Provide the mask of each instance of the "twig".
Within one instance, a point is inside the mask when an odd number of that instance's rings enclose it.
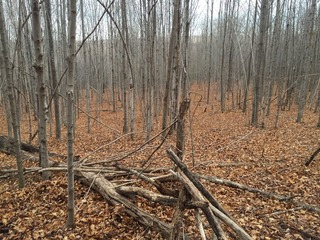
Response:
[[[320,151],[320,148],[319,148],[311,155],[310,159],[309,159],[305,162],[305,166],[309,166],[310,164]]]
[[[283,213],[293,212],[304,208],[300,206],[301,207],[290,208],[292,209],[287,209],[279,211],[271,212],[273,213],[263,214],[259,216],[261,216],[268,217],[276,215],[285,214]]]
[[[177,119],[175,119],[168,127],[164,129],[153,137],[135,149],[126,154],[122,157],[119,159],[117,159],[109,161],[108,160],[103,162],[103,163],[114,162],[114,163],[125,159],[126,158],[132,155],[140,150],[145,146],[151,142],[156,138],[162,134],[165,131],[173,126],[177,121]],[[95,163],[89,163],[85,165],[87,166],[97,164]],[[100,161],[99,163],[101,163]]]
[[[131,132],[123,135],[121,135],[121,136],[106,144],[101,146],[95,150],[91,152],[86,156],[80,160],[78,164],[80,165],[84,164],[89,157],[93,155],[100,150],[108,146],[127,136],[129,136],[133,133]]]

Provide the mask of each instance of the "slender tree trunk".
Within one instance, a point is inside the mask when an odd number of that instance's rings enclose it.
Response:
[[[255,40],[256,22],[257,17],[258,1],[256,1],[255,6],[254,18],[253,23],[253,27],[251,37],[250,53],[249,57],[248,66],[248,70],[247,77],[245,82],[244,93],[244,101],[243,105],[242,112],[246,112],[247,106],[248,97],[248,93],[250,86],[251,72],[252,66],[253,52],[253,48]],[[250,7],[248,10],[249,11]]]
[[[13,130],[11,117],[10,106],[9,97],[8,99],[7,84],[5,80],[4,82],[1,90],[3,94],[3,102],[5,111],[7,128],[8,134],[9,137],[13,138]],[[2,70],[5,69],[3,58],[3,55],[5,54],[1,54],[0,57],[0,75],[6,75],[6,73],[3,73]]]
[[[186,0],[185,3],[185,23],[184,36],[184,40],[183,57],[183,69],[182,73],[181,90],[182,88],[181,100],[182,102],[188,98],[189,98],[188,93],[188,81],[187,83],[188,77],[188,50],[189,44],[190,24],[190,0]]]
[[[86,95],[86,102],[87,122],[87,132],[90,133],[91,131],[91,98],[90,83],[90,79],[88,76],[88,72],[89,70],[87,69],[88,63],[87,52],[87,48],[86,43],[84,43],[83,48],[83,56],[84,66],[83,70],[84,72],[84,76]],[[81,20],[82,34],[82,39],[85,39],[85,32],[84,13],[84,5],[83,0],[81,0],[80,3]]]
[[[269,12],[268,5],[268,0],[262,0],[261,3],[260,20],[259,39],[257,52],[256,65],[256,69],[254,85],[253,93],[254,99],[253,98],[252,119],[252,125],[257,126],[258,126],[258,117],[259,109],[262,93],[261,88],[262,90],[262,86],[264,74],[264,64],[266,56],[265,49],[265,42],[267,31],[267,26],[268,10]]]
[[[46,96],[46,90],[44,78],[43,59],[42,39],[41,28],[40,8],[38,0],[33,0],[32,8],[33,10],[32,14],[33,34],[34,46],[35,50],[36,60],[34,66],[36,73],[38,93],[38,134],[40,149],[39,153],[40,155],[40,166],[46,169],[49,165],[48,160],[47,139],[47,135],[46,122],[47,118],[46,113],[47,115]],[[46,171],[42,173],[43,179],[48,179],[50,175],[50,172]]]
[[[225,102],[226,98],[224,78],[224,74],[225,50],[225,44],[227,28],[227,20],[228,16],[229,2],[231,0],[227,0],[225,3],[225,7],[224,12],[225,10],[224,17],[224,25],[222,35],[222,41],[221,52],[222,50],[221,56],[220,75],[220,92],[221,108],[221,112],[225,112]],[[222,5],[222,2],[220,2],[220,5]]]
[[[115,89],[115,82],[116,78],[115,73],[115,55],[114,36],[114,30],[112,26],[112,21],[110,18],[110,58],[111,76],[111,85],[112,103],[112,111],[115,112],[116,112],[117,101]]]
[[[60,109],[59,96],[59,92],[57,84],[58,84],[56,67],[55,60],[55,52],[53,35],[52,28],[51,4],[51,0],[45,0],[46,16],[46,23],[48,36],[49,46],[49,60],[50,64],[51,72],[52,85],[55,92],[53,92],[54,96],[53,100],[54,100],[55,125],[55,134],[57,139],[61,141],[61,120]]]
[[[122,98],[123,106],[123,132],[124,134],[128,133],[129,130],[128,125],[128,120],[127,101],[127,77],[128,79],[127,68],[126,59],[125,46],[123,46],[127,43],[123,43],[122,52],[122,82],[123,100]],[[126,30],[127,26],[126,15],[125,0],[121,0],[121,4],[122,24],[122,36],[126,36]]]
[[[174,71],[174,64],[176,64],[175,59],[179,57],[178,56],[177,52],[179,47],[177,44],[178,44],[178,38],[180,33],[179,28],[180,30],[180,0],[175,0],[174,3],[174,11],[172,25],[172,29],[170,38],[169,49],[169,53],[167,65],[167,72],[165,88],[164,99],[163,104],[164,104],[163,108],[162,129],[166,129],[168,122],[168,113],[170,100],[169,99],[170,91],[170,87],[172,84],[173,75]],[[165,135],[165,131],[163,134]]]
[[[75,219],[74,193],[74,171],[73,167],[74,149],[74,134],[75,130],[74,107],[73,108],[74,102],[74,62],[76,50],[76,13],[77,8],[76,4],[76,0],[69,0],[69,10],[68,17],[69,21],[68,26],[69,34],[68,32],[69,44],[68,68],[67,85],[67,147],[67,159],[68,167],[67,165],[68,173],[68,205],[67,210],[68,216],[66,226],[69,228],[73,228],[75,224]]]
[[[146,90],[147,94],[146,101],[146,129],[147,133],[146,137],[147,141],[150,137],[152,128],[153,112],[154,89],[155,79],[155,48],[156,26],[156,6],[152,6],[152,1],[148,0],[148,9],[152,9],[152,11],[148,11],[148,19],[145,24],[147,41],[146,45],[147,51],[147,79]],[[147,14],[147,10],[145,7],[145,14]]]
[[[213,51],[212,53],[213,45],[213,9],[213,0],[211,0],[210,17],[210,32],[209,53],[208,51],[209,57],[209,61],[208,78],[208,83],[207,100],[207,104],[209,104],[210,96],[211,86],[212,70],[213,66],[212,68],[213,62],[212,64],[212,59]],[[212,103],[212,109],[214,112],[214,100]],[[208,8],[209,10],[209,5]]]
[[[7,93],[10,106],[12,125],[13,132],[14,138],[14,145],[16,157],[18,172],[19,188],[23,188],[25,184],[23,172],[23,165],[21,155],[21,151],[20,147],[21,143],[20,136],[20,126],[18,120],[18,115],[16,102],[14,96],[14,89],[10,63],[9,56],[8,47],[7,32],[5,20],[2,0],[0,2],[0,36],[1,40],[2,48],[3,61],[5,69],[5,76],[7,89]]]
[[[307,14],[307,20],[305,26],[306,26],[305,33],[305,39],[307,39],[304,50],[304,59],[302,69],[302,79],[300,92],[299,97],[298,109],[298,113],[296,121],[297,123],[301,123],[302,121],[304,110],[306,104],[307,96],[307,84],[309,83],[310,79],[309,73],[310,74],[311,73],[312,63],[312,54],[313,36],[314,22],[316,7],[316,0],[312,0],[311,4],[312,5],[308,7]]]

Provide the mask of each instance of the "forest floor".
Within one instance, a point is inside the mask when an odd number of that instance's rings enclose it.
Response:
[[[293,197],[298,202],[320,206],[320,153],[307,168],[304,164],[314,151],[320,147],[320,129],[316,128],[318,115],[306,109],[303,124],[295,123],[296,109],[280,112],[279,127],[274,129],[274,105],[271,114],[267,118],[265,129],[255,128],[249,125],[250,116],[238,110],[222,113],[218,111],[212,112],[210,106],[193,98],[190,108],[190,114],[187,118],[185,162],[193,172],[230,180],[265,191]],[[38,173],[25,174],[26,188],[19,190],[16,177],[0,179],[0,239],[162,239],[158,233],[146,229],[125,213],[121,207],[110,205],[97,193],[76,181],[75,185],[76,211],[76,227],[72,230],[65,229],[67,206],[67,178],[65,172],[54,172],[51,181],[42,181]],[[209,191],[254,239],[320,239],[320,216],[316,213],[286,202],[237,189],[202,181]],[[109,105],[105,102],[98,111],[92,112],[105,126],[92,120],[91,134],[86,133],[87,119],[86,114],[80,113],[77,122],[75,138],[75,154],[81,158],[88,157],[86,162],[94,162],[118,158],[142,145],[145,141],[145,134],[142,130],[143,120],[141,112],[137,112],[135,140],[131,142],[129,134],[121,137],[112,128],[121,133],[122,111],[113,113]],[[162,140],[157,138],[131,156],[121,161],[124,166],[140,167]],[[152,157],[149,164],[150,168],[173,166],[164,149],[175,145],[175,138],[173,134]],[[173,208],[150,205],[144,201],[136,204],[168,223],[172,220]],[[66,137],[64,128],[63,140],[58,141],[52,136],[48,141],[49,151],[66,155]],[[0,153],[0,170],[16,168],[14,157]],[[29,130],[26,115],[22,120],[22,139],[27,142]],[[186,225],[185,231],[198,240],[197,227]],[[2,113],[0,133],[5,134],[5,120]],[[34,161],[24,160],[24,167],[38,166]],[[152,136],[160,132],[159,127],[155,127]],[[187,210],[186,219],[194,216]],[[161,117],[155,125],[160,125]],[[63,160],[52,158],[56,161],[63,162]],[[32,128],[36,129],[36,122]],[[35,139],[32,144],[37,145]]]

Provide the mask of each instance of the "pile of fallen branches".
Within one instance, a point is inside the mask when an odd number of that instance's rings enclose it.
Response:
[[[236,239],[251,239],[248,233],[237,222],[219,203],[205,187],[201,183],[199,179],[222,185],[247,191],[294,205],[300,209],[304,209],[320,214],[320,210],[318,206],[309,205],[295,200],[293,196],[288,196],[267,192],[234,182],[212,176],[206,176],[191,172],[187,167],[173,151],[168,148],[167,153],[169,157],[174,164],[174,168],[149,169],[143,168],[129,168],[122,165],[117,161],[112,163],[110,162],[108,166],[95,165],[91,163],[87,164],[79,162],[75,164],[74,168],[77,179],[91,188],[95,190],[107,200],[109,204],[122,206],[128,214],[148,229],[152,229],[158,232],[166,239],[184,239],[197,237],[203,239],[214,236],[214,239],[226,239],[231,236]],[[173,218],[166,222],[157,217],[156,214],[152,214],[135,203],[137,198],[143,199],[147,202],[169,207],[174,210]],[[66,165],[56,163],[45,169],[38,167],[28,168],[24,169],[25,173],[49,171],[66,171]],[[197,232],[187,233],[184,231],[189,220],[185,219],[186,211],[193,211],[194,218],[192,224],[198,228]],[[15,169],[0,169],[0,178],[13,176],[18,171]],[[12,154],[10,147],[10,139],[3,137],[0,140],[2,148],[4,145],[6,154]],[[23,145],[22,147],[26,152],[37,153],[37,149],[30,145]]]
[[[194,209],[196,218],[195,221],[198,226],[200,235],[202,239],[206,239],[206,233],[208,236],[208,229],[211,229],[211,235],[214,234],[219,239],[227,239],[227,235],[223,230],[221,226],[221,221],[238,236],[237,239],[252,239],[249,235],[230,215],[215,199],[181,161],[172,150],[167,150],[168,155],[178,168],[178,171],[168,170],[165,173],[161,168],[162,176],[154,172],[144,171],[140,169],[127,169],[117,165],[108,171],[105,169],[98,173],[76,168],[75,174],[80,178],[80,181],[90,186],[100,193],[110,204],[124,206],[126,212],[142,224],[159,232],[166,239],[175,239],[186,238],[189,236],[184,234],[183,227],[183,211],[187,209]],[[166,223],[142,209],[141,209],[130,200],[137,196],[146,199],[147,201],[169,206],[175,206],[175,211],[174,216],[171,224]],[[136,179],[140,179],[156,188],[158,192],[151,191],[144,188],[131,185],[132,181],[134,175]],[[131,181],[116,184],[111,181],[117,177],[131,175]],[[179,187],[179,192],[177,188],[169,188],[163,183],[171,181],[180,183],[174,185]],[[203,217],[200,216],[202,211]],[[204,226],[208,226],[206,230]]]

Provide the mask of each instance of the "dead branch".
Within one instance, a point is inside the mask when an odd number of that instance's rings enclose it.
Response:
[[[271,217],[271,216],[284,214],[290,212],[298,211],[299,210],[304,208],[302,207],[294,207],[296,208],[287,209],[279,211],[277,211],[266,214],[260,215],[266,217]]]
[[[241,184],[228,180],[224,179],[220,179],[212,176],[205,176],[197,174],[193,174],[198,177],[209,181],[213,183],[220,184],[224,185],[229,187],[236,188],[247,191],[252,193],[256,193],[268,198],[277,199],[275,200],[291,203],[299,207],[303,207],[305,209],[319,214],[320,212],[320,207],[318,206],[306,204],[299,201],[293,200],[294,196],[287,196],[274,193],[270,192],[266,192],[261,190],[249,187],[245,185]]]
[[[158,137],[159,136],[165,131],[173,126],[177,121],[177,119],[175,119],[168,127],[164,129],[160,132],[147,141],[145,142],[141,145],[135,149],[129,152],[126,152],[124,155],[117,159],[117,158],[110,160],[102,161],[94,163],[90,163],[82,164],[87,166],[94,165],[100,163],[113,163],[121,161],[130,156],[138,152],[142,149],[148,144]]]
[[[216,235],[217,235],[218,239],[226,239],[225,235],[220,227],[219,223],[215,217],[211,217],[215,215],[234,231],[239,237],[239,239],[247,240],[252,239],[249,234],[245,232],[245,230],[236,223],[222,207],[214,198],[194,176],[175,154],[172,150],[168,149],[167,152],[170,158],[179,168],[182,172],[178,175],[181,181],[187,189],[192,196],[198,200],[202,201],[206,199],[210,202],[209,205],[210,209],[202,209],[211,227]],[[213,211],[214,215],[211,214]]]
[[[320,152],[320,148],[318,148],[311,156],[305,163],[305,166],[309,166],[310,164],[318,154]]]
[[[179,239],[181,238],[183,223],[182,225],[183,217],[183,213],[185,209],[185,205],[187,200],[187,190],[183,187],[182,187],[179,193],[179,196],[176,204],[175,209],[174,215],[172,221],[172,228],[170,236],[170,240],[174,240]]]
[[[162,236],[167,240],[170,235],[170,226],[167,224],[161,221],[155,217],[144,211],[140,209],[134,204],[118,193],[115,189],[113,184],[101,176],[102,175],[95,176],[95,174],[80,171],[76,174],[86,178],[89,182],[93,182],[93,187],[94,185],[101,195],[111,202],[115,202],[125,207],[126,213],[133,217],[139,222],[145,226],[160,232]]]
[[[199,178],[201,178],[213,183],[224,185],[229,187],[236,188],[247,191],[253,193],[257,193],[266,197],[270,198],[274,198],[280,201],[283,201],[288,200],[293,198],[291,197],[280,195],[275,193],[267,192],[257,189],[249,187],[245,185],[228,180],[224,179],[217,178],[213,176],[206,176],[194,173],[195,176]]]
[[[221,234],[221,232],[219,224],[215,217],[211,220],[210,221],[212,213],[225,223],[228,226],[238,235],[239,239],[247,240],[251,240],[252,239],[248,233],[232,219],[217,208],[210,203],[209,204],[209,209],[202,209],[202,210],[206,216],[210,225],[213,229],[216,234],[218,233]],[[194,198],[195,195],[197,198],[201,199],[205,198],[205,197],[202,193],[187,176],[182,173],[181,174],[181,180],[185,185],[188,190],[192,192],[191,194]],[[219,229],[214,229],[214,227],[216,227]],[[223,235],[225,234],[222,231]],[[219,239],[219,235],[217,235],[218,237]]]
[[[141,172],[139,172],[135,170],[122,167],[120,167],[118,166],[119,169],[124,170],[125,170],[132,173],[139,178],[142,179],[148,183],[149,183],[156,187],[159,192],[164,195],[170,195],[168,196],[178,197],[179,192],[178,191],[174,191],[168,188],[167,188],[160,183],[157,179],[150,178],[146,176],[146,175]]]
[[[227,239],[216,217],[209,208],[209,204],[207,205],[201,208],[201,209],[206,217],[207,220],[216,237],[218,237],[221,239]],[[200,192],[193,184],[183,173],[179,174],[174,172],[171,173],[175,174],[178,177],[188,191],[196,201],[207,202],[205,198]]]
[[[155,193],[151,191],[137,187],[129,186],[122,186],[120,187],[115,187],[115,190],[120,194],[129,197],[137,195],[155,203],[159,203],[171,206],[175,205],[177,203],[177,199],[173,197]]]
[[[223,208],[220,204],[205,188],[198,179],[195,178],[191,172],[190,172],[185,164],[181,162],[177,155],[170,149],[167,149],[167,152],[170,158],[180,169],[190,180],[190,181],[194,183],[194,184],[208,200],[211,204],[217,208],[226,215],[230,217],[229,213],[225,210]]]
[[[206,236],[203,225],[201,218],[200,213],[198,209],[195,209],[195,215],[197,224],[200,232],[201,238],[202,240],[206,240]]]
[[[287,225],[286,223],[282,222],[281,221],[280,226],[285,229],[289,229],[294,232],[300,235],[302,238],[303,239],[320,240],[320,237],[314,236],[304,231],[293,226]]]

